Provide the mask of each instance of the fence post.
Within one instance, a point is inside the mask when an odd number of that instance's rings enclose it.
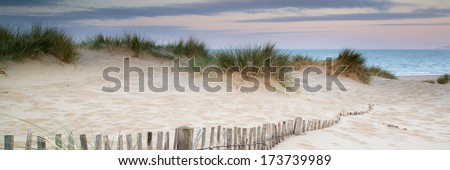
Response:
[[[227,130],[226,128],[226,142],[227,150],[232,150],[232,134],[233,136],[232,128],[228,128]]]
[[[269,134],[270,140],[269,150],[270,148],[271,150],[275,142],[275,127],[276,125],[272,123],[270,125],[269,123],[270,132],[270,136]]]
[[[247,128],[243,128],[242,131],[241,145],[243,145],[242,148],[242,150],[247,150],[247,143],[248,137],[247,132]]]
[[[217,144],[219,147],[218,146],[217,150],[221,150],[221,147],[220,149],[221,145],[221,140],[220,140],[222,135],[221,132],[221,126],[218,126],[217,129]]]
[[[294,125],[294,120],[288,120],[288,136],[292,136],[294,133],[294,129],[295,123]]]
[[[121,135],[118,136],[118,141],[117,150],[123,150],[123,136]]]
[[[257,128],[255,127],[251,128],[253,129],[253,140],[252,144],[253,150],[257,150]]]
[[[37,149],[40,150],[46,150],[46,141],[44,140],[47,140],[43,137],[39,136],[37,136]]]
[[[237,145],[237,150],[243,150],[242,147],[242,143],[243,145],[242,140],[242,134],[240,126],[237,130],[237,142],[234,144]]]
[[[237,144],[236,146],[237,142],[237,128],[236,125],[233,129],[233,143],[234,147],[232,147],[233,150],[237,150]]]
[[[32,142],[32,132],[30,129],[27,134],[27,136],[25,150],[31,150]]]
[[[174,137],[173,150],[177,150],[177,146],[178,136],[177,137],[178,131],[180,129],[176,128],[175,131]]]
[[[5,135],[4,138],[4,150],[14,150],[14,136],[12,135]]]
[[[306,131],[305,126],[306,128],[306,120],[303,120],[302,123],[302,133],[305,133]]]
[[[175,145],[177,150],[192,150],[193,144],[193,128],[187,127],[188,126],[184,126],[177,128],[175,136],[176,136],[176,138]]]
[[[131,134],[127,134],[126,137],[127,146],[127,150],[133,150],[132,137],[132,135]]]
[[[227,128],[223,127],[222,130],[222,138],[223,142],[222,142],[225,147],[225,151],[227,148],[226,149],[227,142],[227,135],[226,131],[227,133]]]
[[[204,146],[205,148],[206,136],[206,128],[201,128],[203,129],[202,132],[202,140],[201,149],[205,149]]]
[[[267,126],[267,139],[266,137],[267,143],[266,141],[267,145],[266,145],[268,150],[272,149],[271,148],[272,136],[271,132],[272,128],[272,124],[270,123],[268,123]]]
[[[157,132],[157,143],[156,150],[162,150],[163,146],[163,132]]]
[[[267,149],[266,135],[267,131],[266,133],[267,129],[267,124],[263,124],[262,129],[262,134],[261,138],[262,148],[260,149],[264,150],[268,150]]]
[[[252,150],[255,148],[253,147],[254,141],[254,136],[253,138],[254,132],[254,128],[250,128],[249,136],[249,140],[248,145],[249,143],[248,150]]]
[[[273,131],[274,135],[273,145],[274,147],[277,143],[278,145],[278,140],[279,136],[278,138],[279,133],[278,135],[278,129],[277,124],[273,124],[274,128],[274,133]]]
[[[142,133],[137,133],[137,150],[142,150]]]
[[[147,132],[147,150],[152,150],[152,132]]]
[[[170,136],[169,132],[166,132],[165,142],[164,149],[165,150],[169,150],[170,145],[169,147],[170,144],[169,142],[170,140]]]
[[[100,134],[98,135],[96,135],[95,140],[95,150],[101,150],[103,141],[102,140],[102,135]]]
[[[210,150],[213,150],[214,144],[214,129],[216,128],[212,127],[211,126],[210,140],[210,145],[209,146]]]
[[[86,135],[85,134],[81,134],[83,135],[80,135],[80,141],[82,150],[88,150],[87,141]]]
[[[258,126],[257,128],[256,139],[257,145],[256,150],[261,150],[261,126]]]
[[[107,150],[111,150],[111,145],[110,144],[108,135],[104,135],[103,137],[105,148],[103,149]]]
[[[294,135],[300,135],[302,131],[302,118],[298,117],[300,118],[296,118],[295,120],[294,129]]]

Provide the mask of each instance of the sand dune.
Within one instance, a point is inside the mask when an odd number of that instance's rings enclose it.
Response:
[[[217,93],[201,92],[178,92],[170,86],[169,91],[161,93],[152,92],[147,89],[142,93],[137,92],[137,77],[131,80],[131,92],[127,93],[123,92],[107,93],[101,91],[102,86],[113,85],[102,78],[102,70],[109,66],[121,66],[124,57],[132,56],[125,52],[110,53],[103,51],[80,50],[80,62],[75,65],[65,65],[48,58],[37,61],[28,61],[24,63],[12,63],[7,72],[8,76],[0,75],[0,107],[1,113],[25,120],[45,129],[58,133],[69,131],[76,133],[88,133],[117,135],[119,133],[135,133],[149,131],[171,131],[180,126],[202,127],[223,126],[235,126],[250,127],[264,123],[281,121],[297,117],[310,118],[333,118],[341,111],[365,110],[369,103],[376,104],[375,109],[368,114],[343,118],[339,124],[324,130],[309,132],[300,136],[289,138],[274,149],[450,149],[450,89],[448,85],[430,84],[414,80],[390,80],[375,78],[371,85],[365,85],[345,78],[341,79],[348,91],[329,91],[323,90],[313,93],[302,90],[298,93],[271,93],[261,90],[251,93],[242,93],[236,90],[230,93],[223,90]],[[0,135],[13,134],[23,139],[28,129],[39,131],[34,125],[0,114]],[[131,63],[135,66],[167,66],[171,63],[164,60],[147,57],[143,59],[132,58]],[[310,84],[325,84],[325,75],[311,75]],[[181,83],[187,86],[186,75],[182,75]],[[173,74],[169,74],[169,84],[173,84]],[[297,72],[293,76],[301,78],[301,73]],[[160,73],[154,79],[160,81]],[[388,127],[388,125],[394,125],[400,128]],[[0,142],[3,147],[3,137]],[[162,71],[157,69],[156,73]]]

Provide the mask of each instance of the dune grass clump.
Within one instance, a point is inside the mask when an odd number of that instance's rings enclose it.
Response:
[[[95,50],[106,48],[110,48],[115,47],[113,48],[120,47],[121,45],[121,41],[116,37],[102,35],[104,34],[100,34],[102,33],[89,37],[81,43],[81,45],[92,49],[97,49]]]
[[[290,62],[294,69],[299,70],[306,67],[314,65],[317,66],[322,66],[324,63],[324,61],[316,59],[314,59],[311,57],[309,56],[297,55],[292,57],[291,56]]]
[[[197,39],[194,38],[194,37],[190,37],[186,40],[181,39],[178,41],[167,45],[167,49],[168,49],[177,55],[183,55],[189,58],[204,57],[209,55],[209,54],[206,43]]]
[[[366,71],[371,75],[374,76],[376,76],[388,79],[398,79],[394,74],[389,71],[385,70],[384,71],[381,67],[377,66],[370,66],[372,67],[368,67]]]
[[[437,78],[436,82],[440,84],[447,84],[448,83],[450,78],[450,74],[445,74]]]
[[[348,67],[347,68],[343,73],[344,76],[348,77],[363,83],[367,85],[370,81],[370,75],[367,70],[366,67],[366,60],[362,55],[362,54],[353,50],[349,49],[344,49],[339,55],[336,59],[334,63],[333,67],[336,71],[340,66],[346,65]]]
[[[14,38],[14,34],[12,30],[8,27],[2,26],[0,26],[0,59],[4,60],[9,53],[10,53],[12,44],[9,43],[12,43]]]
[[[236,66],[241,69],[248,66],[263,67],[265,60],[270,58],[271,66],[276,67],[279,74],[277,75],[282,75],[286,72],[285,67],[289,66],[289,54],[282,53],[275,49],[275,44],[268,43],[263,45],[244,48],[221,50],[216,53],[217,65],[225,70],[231,67]],[[282,77],[276,77],[280,79]]]
[[[422,81],[424,82],[432,84],[435,84],[436,83],[435,80],[426,80]]]
[[[141,57],[144,51],[145,52],[151,52],[157,46],[155,41],[148,39],[143,38],[143,37],[138,34],[134,33],[125,33],[121,36],[107,36],[100,33],[92,37],[88,37],[86,41],[81,42],[82,46],[86,46],[93,49],[104,49],[104,48],[108,49],[125,48],[130,50],[134,52],[134,56],[137,57]]]
[[[135,33],[133,34],[127,33],[123,36],[125,37],[121,40],[123,41],[122,43],[128,48],[135,52],[136,57],[137,57],[141,56],[143,51],[150,51],[154,48],[156,47],[156,42],[152,40],[147,40]]]
[[[0,26],[0,55],[2,58],[2,60],[22,61],[26,59],[34,59],[43,54],[49,54],[53,55],[60,60],[66,63],[73,63],[77,60],[76,45],[71,36],[63,30],[57,27],[53,26],[43,26],[40,24],[35,24],[29,30],[15,29],[15,30],[9,27]]]

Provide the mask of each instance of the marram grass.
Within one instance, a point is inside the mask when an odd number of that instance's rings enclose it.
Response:
[[[147,53],[157,57],[172,59],[180,57],[194,58],[197,66],[203,67],[214,65],[218,66],[225,70],[231,67],[236,66],[242,68],[248,66],[253,66],[262,67],[266,59],[270,58],[271,64],[279,69],[280,75],[284,75],[285,71],[282,67],[292,66],[297,70],[309,65],[323,66],[324,61],[316,60],[306,56],[291,56],[276,49],[274,43],[268,43],[257,46],[250,46],[243,48],[225,49],[213,54],[210,53],[205,42],[192,37],[164,45],[157,44],[154,40],[146,38],[136,33],[124,33],[123,35],[111,36],[99,34],[87,38],[79,45],[93,49],[109,49],[124,48],[133,51],[135,57],[141,57]],[[14,61],[22,61],[26,59],[34,59],[43,54],[49,54],[54,56],[64,62],[69,63],[73,63],[77,61],[77,56],[76,49],[78,45],[74,42],[72,37],[63,30],[54,26],[44,26],[40,24],[35,24],[29,29],[13,29],[7,26],[0,26],[0,62],[11,60]],[[370,76],[378,76],[390,79],[396,79],[395,75],[388,71],[384,70],[379,67],[367,67],[365,58],[360,53],[350,49],[344,49],[334,61],[333,66],[334,70],[338,69],[342,64],[348,66],[343,75],[366,84],[370,83]],[[438,80],[438,83],[447,83],[449,78],[447,74]],[[0,71],[4,71],[6,67],[0,67]]]
[[[377,66],[371,66],[373,67],[368,67],[366,71],[371,75],[374,76],[376,76],[388,79],[398,79],[394,74],[386,70],[383,70],[381,67]]]
[[[83,46],[93,49],[108,49],[125,48],[130,50],[134,52],[134,56],[137,57],[142,57],[142,56],[144,52],[149,52],[155,48],[157,46],[155,41],[154,41],[150,39],[146,39],[142,36],[136,33],[124,33],[123,35],[119,36],[109,36],[101,34],[99,34],[89,37],[84,41],[80,44]]]
[[[436,82],[439,84],[447,84],[449,82],[450,78],[450,74],[445,74],[437,78]]]
[[[239,48],[231,49],[221,50],[215,54],[217,59],[217,65],[224,70],[226,70],[232,67],[238,67],[241,69],[248,66],[263,67],[267,59],[270,59],[270,63],[272,67],[277,67],[279,75],[285,75],[286,70],[281,68],[289,67],[289,55],[276,50],[275,44],[271,43],[265,43],[267,44],[256,46],[251,46],[243,48]],[[276,77],[280,79],[282,77]]]
[[[60,28],[53,26],[44,26],[40,24],[35,24],[29,29],[15,29],[8,27],[0,26],[0,56],[2,61],[12,60],[13,61],[22,61],[26,59],[35,59],[42,54],[49,54],[54,56],[65,63],[73,63],[77,61],[76,44],[70,35]]]
[[[204,57],[209,55],[208,49],[206,43],[197,39],[193,37],[189,37],[187,40],[181,39],[176,42],[168,44],[166,48],[173,52],[175,54],[180,56],[183,55],[187,57],[187,58],[191,58]]]
[[[388,79],[398,79],[395,75],[389,71],[385,70],[378,66],[374,66],[368,67],[366,64],[366,58],[360,53],[350,49],[344,49],[334,61],[333,66],[334,69],[338,69],[338,68],[343,65],[348,67],[343,73],[343,75],[350,78],[365,84],[369,84],[372,76],[376,76]]]
[[[337,70],[340,66],[347,66],[347,68],[343,73],[344,76],[348,77],[363,83],[365,84],[369,84],[370,80],[370,75],[367,70],[366,67],[366,60],[361,53],[355,51],[350,49],[344,49],[339,55],[336,59],[333,64],[334,64],[333,68]]]

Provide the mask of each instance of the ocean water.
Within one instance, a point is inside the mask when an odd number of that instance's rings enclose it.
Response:
[[[450,73],[450,50],[355,50],[362,53],[367,60],[367,66],[379,66],[384,69],[388,70],[392,72],[397,76],[414,75],[438,75],[448,73]],[[329,49],[310,49],[304,50],[290,49],[282,50],[294,55],[305,55],[309,56],[313,58],[321,59],[325,59],[328,57],[337,57],[341,50]]]

